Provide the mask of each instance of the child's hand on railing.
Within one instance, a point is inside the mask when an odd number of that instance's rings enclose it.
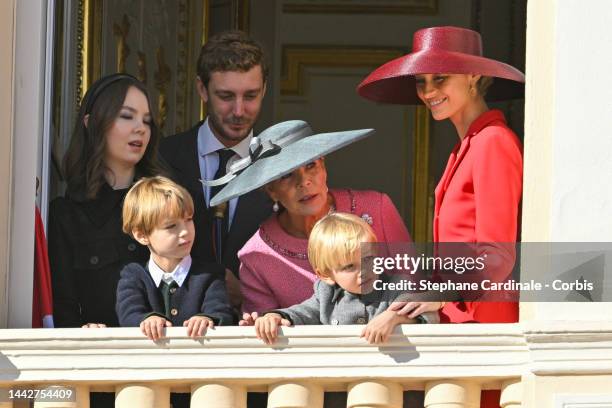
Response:
[[[183,322],[183,326],[187,328],[187,335],[193,338],[198,337],[204,336],[206,334],[207,328],[214,328],[214,323],[212,319],[206,316],[193,316],[189,319]]]
[[[444,307],[445,302],[430,302],[410,301],[408,302],[398,301],[393,303],[388,307],[387,311],[391,311],[396,312],[397,315],[403,316],[408,315],[406,316],[413,319],[422,314],[426,312],[432,312],[437,311]]]
[[[253,312],[251,313],[243,313],[243,318],[239,322],[239,326],[252,326],[255,324],[255,320],[259,317],[257,312]]]
[[[399,324],[404,323],[409,323],[409,320],[405,316],[400,316],[395,312],[387,310],[372,319],[363,330],[360,337],[364,338],[371,344],[380,344],[386,342],[394,328]]]
[[[156,315],[152,315],[147,318],[141,322],[140,327],[142,333],[146,335],[151,340],[155,341],[164,336],[164,331],[165,327],[171,327],[172,323],[164,318]]]
[[[280,326],[291,326],[291,322],[283,317],[277,313],[268,313],[261,317],[258,317],[255,321],[255,328],[256,336],[267,344],[273,344],[276,340],[278,336],[278,330]]]
[[[107,326],[105,324],[101,323],[87,323],[83,325],[82,328],[106,328]]]

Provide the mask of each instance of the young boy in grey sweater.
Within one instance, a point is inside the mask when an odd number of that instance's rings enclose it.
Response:
[[[385,275],[376,276],[369,267],[362,268],[362,261],[369,262],[375,254],[361,254],[362,243],[374,243],[378,240],[369,224],[355,215],[342,213],[332,213],[317,222],[309,237],[308,250],[309,261],[320,279],[314,283],[314,295],[302,303],[283,309],[269,311],[255,320],[256,336],[268,344],[276,342],[279,326],[322,324],[340,325],[353,324],[367,324],[360,335],[372,344],[385,342],[397,324],[416,323],[438,323],[437,311],[440,307],[440,302],[423,302],[421,309],[426,311],[415,319],[400,315],[387,309],[402,293],[397,291],[386,291],[374,290],[373,283],[377,278],[384,281],[390,279]],[[367,251],[374,251],[374,244],[362,247]]]

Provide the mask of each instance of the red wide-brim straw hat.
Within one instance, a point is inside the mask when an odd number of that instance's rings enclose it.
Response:
[[[413,52],[386,63],[369,74],[357,87],[358,94],[367,99],[377,102],[400,104],[417,104],[422,103],[416,94],[415,74],[478,74],[495,78],[485,98],[490,101],[523,98],[525,77],[521,71],[505,63],[491,59],[482,56],[482,41],[479,33],[465,28],[447,26],[421,29],[414,34],[413,43]]]

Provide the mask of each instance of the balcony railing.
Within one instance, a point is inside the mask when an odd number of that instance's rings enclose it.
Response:
[[[407,390],[425,390],[425,407],[479,407],[481,389],[500,389],[502,407],[521,407],[523,393],[522,380],[527,375],[612,374],[612,322],[535,322],[514,324],[406,325],[397,329],[389,341],[382,346],[369,345],[359,336],[363,326],[304,326],[284,329],[275,347],[267,346],[255,337],[253,328],[233,327],[218,327],[199,340],[188,339],[184,328],[169,328],[166,339],[155,343],[145,338],[138,329],[18,329],[0,330],[0,389],[21,388],[42,389],[56,384],[76,389],[76,401],[52,404],[56,407],[89,407],[89,392],[115,392],[116,407],[169,407],[169,392],[190,392],[192,407],[246,407],[247,392],[268,392],[268,407],[322,407],[324,391],[347,391],[347,407],[402,407],[402,393]],[[5,400],[0,408],[14,406]],[[35,406],[52,406],[39,402]]]

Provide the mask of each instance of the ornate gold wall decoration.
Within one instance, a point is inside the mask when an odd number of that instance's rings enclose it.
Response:
[[[250,2],[249,0],[232,0],[231,8],[232,16],[232,21],[231,25],[234,29],[238,29],[249,33],[250,23],[250,16],[249,12]]]
[[[88,1],[80,0],[77,12],[77,37],[78,45],[76,59],[76,63],[79,74],[76,86],[76,92],[77,110],[86,91],[86,86],[85,82],[89,80],[88,76],[89,76],[86,57],[88,54],[86,47],[88,42],[84,37],[86,33],[90,31],[86,27],[86,21],[89,21],[86,17],[88,11],[85,5],[89,3]]]
[[[125,72],[125,67],[126,61],[130,53],[130,49],[127,43],[127,37],[129,33],[130,28],[130,24],[127,15],[123,13],[121,24],[113,23],[113,32],[117,40],[117,72]]]
[[[196,5],[193,1],[179,0],[177,33],[178,55],[176,62],[176,88],[182,91],[176,93],[176,107],[175,111],[176,125],[174,131],[178,132],[193,125],[195,120],[200,119],[204,116],[203,111],[203,106],[199,97],[197,99],[185,97],[192,92],[195,85],[196,71],[196,63],[201,47],[206,41],[208,34],[209,0],[204,0],[203,7],[199,14]],[[193,36],[189,28],[195,25],[200,25],[204,28],[199,39]],[[197,116],[191,120],[190,117],[197,111]]]
[[[78,74],[76,90],[77,96],[77,109],[85,93],[95,79],[99,78],[100,74],[100,60],[101,38],[102,16],[102,2],[98,0],[79,0],[77,12],[77,48],[76,61]]]
[[[303,95],[305,87],[303,82],[307,80],[304,68],[310,66],[339,67],[370,67],[374,68],[390,60],[402,55],[406,52],[400,49],[368,48],[347,48],[288,45],[283,47],[282,57],[281,95]]]
[[[430,180],[430,116],[426,106],[417,106],[415,110],[415,114],[414,137],[413,141],[414,147],[413,184],[413,226],[412,237],[415,242],[428,242],[432,241],[433,192],[433,180]]]
[[[202,45],[206,43],[208,39],[210,32],[209,33],[210,25],[210,0],[205,0],[205,8],[206,12],[203,19],[204,23],[205,30],[202,31],[202,39],[201,43]],[[201,98],[199,98],[199,104],[200,120],[204,120],[207,114],[207,108]],[[197,73],[194,69],[194,72],[197,76]],[[195,74],[193,77],[195,78]]]
[[[179,52],[182,58],[181,69],[186,73],[180,86],[176,80],[171,80],[161,100],[162,111],[165,109],[165,134],[174,134],[193,126],[200,119],[200,100],[194,85],[196,59],[208,29],[209,0],[64,0],[55,2],[55,27],[53,125],[53,144],[52,163],[53,169],[49,189],[52,197],[63,194],[65,186],[62,182],[61,165],[74,125],[83,96],[94,81],[102,76],[117,72],[117,40],[113,31],[114,21],[120,26],[125,13],[131,26],[125,40],[135,57],[125,59],[125,71],[147,82],[152,112],[156,117],[160,99],[153,78],[148,76],[156,69],[156,47],[163,46],[166,51],[165,59],[173,74],[177,72]],[[177,40],[177,32],[182,32],[182,43]],[[180,116],[176,114],[179,107],[182,111]],[[178,19],[179,11],[185,16]]]
[[[146,54],[140,51],[138,51],[138,63],[137,61],[138,71],[137,78],[142,82],[145,84],[147,83],[147,73],[146,58]]]
[[[154,74],[155,87],[159,91],[158,100],[158,113],[159,129],[164,129],[168,113],[167,98],[167,88],[171,81],[172,77],[171,68],[166,64],[164,53],[164,48],[158,47],[156,51],[157,66],[157,70]]]
[[[75,0],[78,6],[77,33],[75,46],[78,75],[75,82],[78,103],[93,81],[101,76],[119,71],[128,72],[147,83],[151,98],[165,107],[165,130],[167,134],[172,134],[189,128],[199,120],[202,112],[200,99],[195,88],[195,68],[200,49],[208,33],[209,0]],[[156,49],[161,46],[165,51],[163,60],[172,73],[171,80],[167,83],[163,97],[159,95],[154,79],[148,77],[152,63],[155,71],[157,67]],[[128,58],[131,48],[137,58]],[[100,55],[106,56],[101,60]]]
[[[432,15],[437,13],[438,5],[438,0],[353,0],[349,1],[327,0],[285,0],[283,6],[283,12],[288,13],[336,13],[353,14],[357,13],[362,14],[409,14]]]
[[[290,95],[305,96],[307,76],[305,68],[310,67],[368,67],[375,68],[406,53],[404,49],[365,48],[367,47],[349,48],[288,45],[283,48],[281,88],[281,95]],[[430,118],[426,107],[418,106],[415,111],[415,116],[413,136],[414,158],[412,169],[402,169],[403,185],[407,185],[408,178],[412,174],[413,198],[412,208],[413,226],[413,237],[415,241],[424,242],[431,241],[433,206],[433,180],[430,180]],[[402,148],[407,152],[409,135],[405,135]],[[402,203],[407,203],[407,191],[402,189]]]

